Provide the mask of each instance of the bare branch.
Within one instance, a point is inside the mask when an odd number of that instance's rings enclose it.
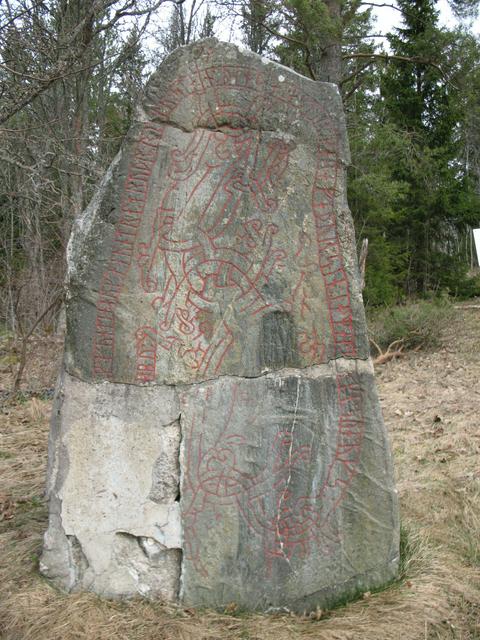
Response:
[[[26,334],[21,336],[21,344],[22,342],[18,368],[16,373],[11,395],[18,393],[21,383],[24,370],[26,365],[27,351],[29,340],[35,330],[46,316],[59,304],[62,302],[63,298],[63,292],[55,298],[51,304],[47,306],[43,312],[38,316]]]
[[[306,43],[302,41],[287,35],[281,33],[275,30],[267,24],[263,22],[259,22],[260,26],[264,28],[267,32],[276,37],[296,45],[300,47],[305,50],[307,47]]]
[[[368,62],[357,69],[344,78],[343,78],[339,84],[340,88],[341,87],[351,80],[353,80],[353,79],[364,71],[373,64],[374,64],[375,60],[369,60]]]
[[[90,5],[88,11],[66,35],[62,42],[63,55],[59,57],[45,75],[41,76],[19,71],[6,64],[1,65],[7,72],[32,82],[20,89],[12,101],[3,100],[0,109],[0,124],[3,124],[28,105],[51,86],[68,75],[75,75],[99,65],[100,60],[86,66],[79,55],[82,49],[82,44],[75,44],[79,36],[88,25],[92,23],[96,16],[101,15],[109,8],[117,4],[119,0],[94,0]],[[93,32],[97,34],[112,27],[122,18],[136,16],[146,16],[147,22],[153,12],[166,2],[172,2],[178,5],[182,4],[185,0],[158,0],[143,8],[136,7],[136,0],[127,0],[115,13],[112,19],[102,24]],[[147,24],[143,24],[141,34],[145,29]]]
[[[406,62],[416,64],[421,64],[435,68],[444,78],[447,78],[446,74],[440,65],[426,58],[405,56],[390,54],[366,53],[350,53],[342,56],[342,59],[364,59],[381,60],[388,62],[393,60]]]
[[[377,343],[370,337],[370,341],[374,346],[377,350],[379,354],[373,361],[374,365],[379,365],[384,364],[394,359],[406,355],[403,353],[405,338],[399,339],[394,341],[390,344],[385,352],[383,352]],[[392,350],[396,347],[399,347],[394,350]]]
[[[380,3],[380,4],[368,2],[362,2],[358,5],[361,6],[370,6],[380,8],[385,7],[393,9],[403,14],[404,13],[402,9],[395,5],[387,3]]]
[[[31,7],[27,8],[13,16],[8,20],[4,23],[0,25],[0,31],[2,31],[12,24],[17,20],[29,14],[37,8],[43,6],[43,0],[40,0],[32,5]]]

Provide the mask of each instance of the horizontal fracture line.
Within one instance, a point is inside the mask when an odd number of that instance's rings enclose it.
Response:
[[[147,389],[158,387],[171,387],[178,388],[199,386],[216,380],[229,379],[239,380],[237,379],[250,380],[265,378],[275,379],[289,376],[294,377],[302,376],[309,379],[330,375],[334,376],[357,371],[360,373],[369,373],[374,374],[373,366],[370,357],[362,358],[346,358],[341,357],[330,359],[328,362],[305,367],[287,367],[271,371],[264,371],[257,375],[247,375],[225,374],[198,381],[188,382],[157,382],[153,384],[140,384],[136,382],[86,379],[77,374],[73,374],[66,367],[65,371],[71,377],[88,384],[102,384],[106,383],[120,385],[128,385]]]

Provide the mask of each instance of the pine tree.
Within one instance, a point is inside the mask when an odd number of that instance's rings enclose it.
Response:
[[[461,265],[455,250],[459,235],[466,225],[472,220],[476,203],[471,190],[471,180],[461,172],[459,162],[460,151],[457,124],[461,117],[458,101],[450,85],[444,80],[438,67],[433,61],[446,60],[452,34],[438,29],[438,14],[432,0],[398,0],[404,17],[404,25],[389,38],[392,51],[396,57],[389,65],[381,82],[382,114],[385,123],[407,142],[408,153],[403,153],[392,167],[392,181],[406,185],[404,198],[386,231],[387,239],[400,245],[405,270],[403,287],[407,294],[422,294],[441,288],[454,289],[460,277]]]

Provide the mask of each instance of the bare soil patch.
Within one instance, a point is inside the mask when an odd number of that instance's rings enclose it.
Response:
[[[51,393],[59,361],[60,345],[56,338],[35,338],[31,345],[22,396],[13,401],[6,398],[15,368],[15,354],[4,340],[0,346],[0,389],[5,400],[0,415],[0,637],[5,640],[178,640],[212,640],[216,639],[283,640],[306,638],[322,640],[480,640],[480,308],[457,308],[454,320],[443,337],[444,348],[433,353],[410,353],[377,369],[378,382],[385,418],[392,439],[402,511],[403,567],[399,580],[378,594],[365,594],[357,601],[337,609],[306,617],[287,615],[244,615],[232,606],[224,613],[179,608],[144,601],[110,602],[89,594],[63,594],[56,591],[38,574],[38,558],[48,515],[43,497]]]

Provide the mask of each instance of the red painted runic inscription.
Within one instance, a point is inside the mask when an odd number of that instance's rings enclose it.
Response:
[[[159,317],[158,336],[159,347],[183,360],[190,369],[205,375],[218,373],[227,354],[234,344],[234,333],[227,315],[219,305],[220,298],[224,308],[233,307],[236,314],[255,316],[271,306],[263,290],[274,270],[284,263],[286,252],[275,247],[274,240],[278,226],[262,220],[275,212],[278,199],[271,194],[288,166],[290,146],[280,139],[272,139],[266,144],[267,152],[260,153],[260,132],[227,129],[220,132],[195,131],[186,149],[170,151],[168,181],[162,193],[151,231],[152,242],[139,244],[137,261],[142,288],[147,293],[155,293],[152,304]],[[199,207],[195,231],[189,235],[185,225],[190,207]],[[249,201],[249,209],[255,214],[239,223],[238,209],[246,197]],[[175,207],[186,184],[189,191],[182,208]],[[202,194],[208,188],[208,197]],[[161,282],[158,274],[164,275]]]
[[[157,157],[159,141],[164,128],[151,124],[144,126],[133,150],[129,171],[125,181],[122,201],[120,207],[120,217],[115,230],[110,258],[102,278],[99,289],[93,351],[93,374],[109,380],[113,378],[113,364],[115,349],[115,329],[116,319],[115,312],[126,277],[132,261],[137,234],[144,212],[149,190],[151,173]]]
[[[140,382],[152,382],[155,380],[156,360],[157,346],[158,342],[157,331],[154,327],[144,326],[137,330],[136,335],[136,379]]]
[[[353,357],[357,355],[352,315],[348,277],[345,269],[339,240],[335,209],[335,198],[337,197],[338,161],[335,154],[320,148],[317,153],[317,164],[312,193],[312,207],[315,223],[320,269],[324,282],[329,313],[330,327],[334,342],[334,357]]]
[[[277,433],[272,444],[274,462],[255,474],[246,474],[244,465],[239,464],[249,443],[244,434],[235,432],[232,426],[236,412],[241,411],[243,403],[256,405],[254,398],[242,398],[239,383],[235,388],[225,415],[225,422],[213,446],[204,445],[203,429],[208,420],[209,394],[197,403],[203,406],[203,416],[200,410],[190,426],[186,444],[186,502],[183,513],[186,557],[192,562],[200,574],[208,576],[208,569],[202,562],[201,541],[207,538],[206,526],[216,519],[221,520],[227,506],[236,505],[252,533],[262,535],[265,558],[270,569],[275,558],[289,562],[294,556],[305,557],[313,544],[324,553],[339,540],[330,520],[341,503],[357,472],[365,430],[362,390],[356,374],[346,373],[337,377],[337,393],[339,420],[336,446],[322,484],[317,491],[298,495],[298,484],[294,495],[290,487],[292,475],[306,479],[305,468],[314,468],[318,457],[312,449],[311,430],[307,427],[308,439],[294,416],[288,429]],[[302,378],[297,378],[297,405],[301,394]]]
[[[201,378],[217,375],[236,343],[230,310],[235,310],[235,322],[259,320],[273,307],[265,292],[274,273],[294,263],[299,277],[281,303],[282,309],[296,316],[297,348],[305,365],[322,363],[332,358],[357,356],[350,291],[336,221],[339,192],[339,137],[335,122],[328,115],[323,104],[310,95],[301,95],[300,84],[286,82],[266,92],[264,73],[241,65],[212,66],[206,58],[185,76],[179,78],[147,108],[157,120],[174,121],[177,108],[187,100],[195,104],[200,123],[210,123],[215,132],[203,126],[194,131],[183,149],[162,145],[165,170],[154,200],[149,193],[166,125],[144,124],[132,150],[110,256],[99,286],[93,353],[93,374],[99,378],[114,380],[115,336],[121,316],[115,313],[128,274],[128,287],[137,282],[151,314],[132,331],[136,360],[135,379],[142,384],[156,381],[156,369],[160,355],[173,355]],[[293,426],[280,430],[272,443],[273,466],[248,475],[238,463],[250,444],[234,424],[233,417],[240,406],[237,394],[232,397],[221,433],[213,445],[203,445],[209,425],[207,397],[185,436],[185,486],[183,511],[186,555],[202,574],[207,572],[200,559],[200,542],[207,532],[202,529],[206,510],[221,519],[227,507],[236,506],[252,533],[264,537],[267,564],[306,554],[314,543],[324,551],[338,540],[329,524],[357,472],[365,428],[360,381],[351,373],[336,374],[338,412],[337,441],[321,487],[294,500],[289,486],[292,470],[316,464],[312,446],[296,438]],[[311,218],[316,233],[303,231],[287,245],[278,246],[278,190],[290,163],[294,145],[284,141],[286,137],[260,134],[262,113],[271,102],[294,119],[306,120],[315,136],[316,164],[311,193]],[[330,336],[316,324],[311,294],[306,284],[311,273],[322,275]],[[191,228],[188,209],[197,206],[195,230]],[[153,219],[142,222],[147,206],[154,209]],[[242,114],[235,110],[242,103]]]
[[[155,206],[148,198],[155,164],[166,127],[145,123],[134,146],[126,179],[110,257],[99,286],[92,358],[94,376],[105,379],[114,379],[115,338],[120,320],[116,309],[132,263],[136,263],[141,286],[153,307],[153,315],[146,319],[146,328],[138,327],[132,334],[136,352],[136,379],[141,383],[155,380],[158,355],[153,353],[153,336],[155,331],[158,348],[183,361],[187,369],[201,376],[218,375],[236,339],[231,317],[223,311],[227,307],[235,310],[237,324],[244,317],[259,318],[272,307],[264,291],[273,273],[295,259],[300,269],[297,282],[281,309],[300,315],[297,326],[297,349],[305,365],[319,363],[333,357],[355,357],[357,353],[348,284],[335,218],[335,202],[338,197],[338,135],[322,104],[310,96],[299,96],[298,87],[273,89],[269,98],[287,113],[291,110],[311,124],[318,137],[317,163],[312,191],[312,211],[315,228],[318,262],[312,265],[311,238],[298,237],[299,249],[287,255],[284,242],[281,248],[275,242],[279,227],[270,221],[278,205],[275,194],[288,166],[291,148],[284,138],[271,136],[260,145],[258,122],[265,104],[265,79],[260,70],[253,73],[248,67],[231,65],[219,68],[198,64],[196,72],[177,79],[155,105],[150,105],[150,112],[168,120],[185,99],[196,101],[208,111],[199,114],[200,120],[211,117],[218,122],[239,119],[247,127],[237,130],[220,125],[220,131],[195,130],[186,148],[170,150],[166,179],[161,188],[149,239],[137,240],[146,206]],[[319,269],[324,282],[331,338],[317,326],[305,282],[312,269]],[[186,209],[202,201],[196,232],[185,234]],[[239,207],[248,198],[251,217],[238,221]],[[237,91],[244,99],[245,114],[235,113]],[[190,191],[181,208],[177,206],[177,196],[186,186]],[[218,92],[226,88],[232,92],[231,104]],[[217,100],[216,104],[201,102],[207,94]],[[201,197],[206,188],[210,193],[208,200]],[[218,306],[219,295],[224,300],[224,309]],[[264,259],[258,262],[259,247]]]

